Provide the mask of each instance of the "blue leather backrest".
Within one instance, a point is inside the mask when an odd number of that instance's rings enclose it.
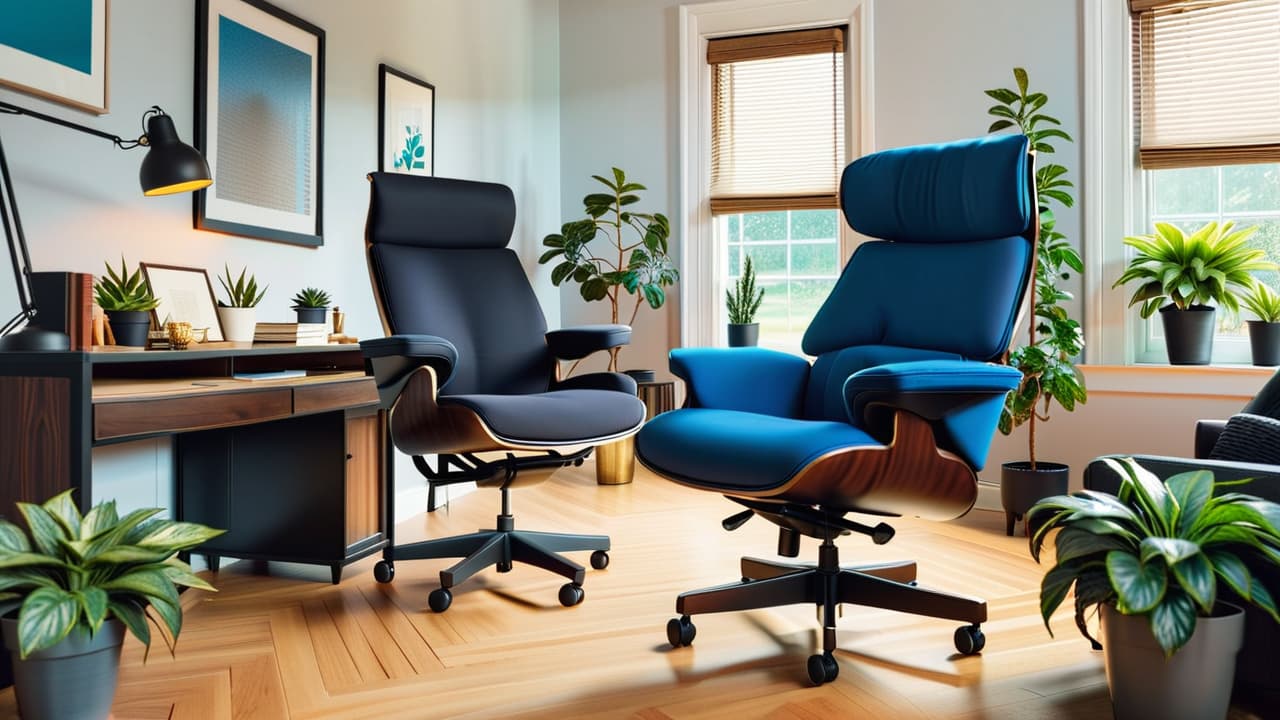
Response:
[[[902,148],[871,154],[851,163],[842,176],[841,197],[844,214],[853,229],[877,239],[860,245],[804,335],[802,346],[807,354],[818,356],[806,399],[805,416],[831,418],[842,403],[842,382],[849,373],[877,364],[910,359],[955,358],[989,361],[1000,357],[1008,348],[1033,259],[1031,226],[1034,218],[1027,139],[1020,135],[1005,135],[938,145]]]
[[[369,217],[366,228],[370,267],[380,300],[380,312],[393,334],[428,334],[447,339],[457,350],[458,362],[443,394],[524,394],[547,391],[555,363],[546,346],[546,322],[516,253],[506,248],[514,225],[515,209],[512,191],[503,185],[385,173],[372,173]]]

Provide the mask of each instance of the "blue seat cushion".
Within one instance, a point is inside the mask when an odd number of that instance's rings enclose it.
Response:
[[[618,435],[638,427],[645,419],[645,405],[636,396],[610,390],[575,389],[523,395],[489,395],[481,394],[441,396],[438,401],[441,406],[453,404],[466,407],[478,414],[489,429],[501,440],[522,444],[557,444],[587,442]]]
[[[717,491],[761,491],[783,486],[796,474],[828,452],[851,447],[881,446],[866,433],[845,422],[803,420],[731,410],[692,408],[664,413],[647,422],[637,437],[637,455],[646,466],[658,473],[694,485]]]

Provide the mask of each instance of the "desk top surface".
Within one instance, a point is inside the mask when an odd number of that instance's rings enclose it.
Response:
[[[136,347],[96,346],[86,351],[0,353],[0,363],[11,361],[26,363],[47,361],[101,364],[189,361],[238,357],[359,353],[361,347],[357,344],[293,345],[285,343],[249,343],[211,342],[194,345],[186,350],[145,350]]]

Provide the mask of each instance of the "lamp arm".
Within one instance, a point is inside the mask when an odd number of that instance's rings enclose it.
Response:
[[[126,140],[116,135],[65,120],[6,102],[0,100],[0,113],[16,115],[23,115],[112,141],[116,146],[122,149],[132,149],[137,146],[146,144],[143,136],[137,140]],[[158,107],[151,110],[159,111]]]

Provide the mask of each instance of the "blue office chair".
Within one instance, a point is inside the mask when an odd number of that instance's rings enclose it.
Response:
[[[808,676],[817,685],[836,678],[836,604],[853,603],[966,622],[955,634],[957,650],[968,655],[982,650],[986,603],[916,587],[914,562],[841,568],[835,538],[856,531],[882,545],[893,537],[893,528],[882,522],[871,526],[846,518],[847,513],[951,519],[967,513],[977,497],[976,471],[983,466],[1006,394],[1020,383],[1019,371],[993,362],[1005,355],[1031,277],[1037,232],[1032,162],[1024,136],[1005,136],[879,152],[848,165],[840,182],[844,217],[856,231],[877,239],[860,245],[803,337],[803,350],[817,360],[756,348],[673,350],[670,369],[687,384],[687,406],[651,419],[637,436],[637,454],[647,468],[680,484],[722,494],[747,508],[722,523],[730,531],[757,514],[779,526],[778,555],[797,557],[800,534],[821,540],[816,566],[742,558],[742,582],[681,594],[667,629],[672,646],[690,645],[696,632],[690,615],[806,603],[821,608],[824,652],[808,658]]]
[[[513,192],[504,185],[386,173],[373,173],[366,239],[368,262],[378,308],[388,337],[362,342],[368,371],[374,376],[383,407],[389,410],[389,432],[395,447],[413,456],[416,468],[434,485],[472,481],[501,490],[501,508],[495,530],[388,547],[374,571],[379,583],[393,580],[395,560],[462,557],[461,561],[440,573],[441,586],[428,596],[430,609],[443,613],[453,601],[451,588],[491,565],[508,572],[514,562],[526,563],[567,577],[558,598],[565,607],[583,601],[584,568],[558,553],[590,549],[593,568],[607,567],[610,542],[607,536],[557,534],[516,530],[508,490],[542,480],[562,467],[580,464],[595,445],[628,437],[638,430],[646,414],[632,378],[616,373],[592,373],[559,380],[557,358],[572,360],[628,343],[632,330],[624,325],[600,325],[547,332],[545,320],[516,254],[506,247],[515,225]],[[393,505],[387,497],[385,528],[393,529]],[[434,467],[426,458],[437,455]]]

